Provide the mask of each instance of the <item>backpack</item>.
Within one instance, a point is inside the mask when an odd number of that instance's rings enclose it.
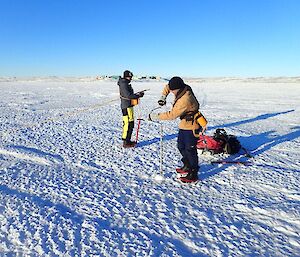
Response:
[[[215,140],[213,137],[205,135],[201,135],[200,134],[199,139],[197,142],[197,149],[202,150],[202,152],[208,151],[209,152],[213,154],[222,153],[223,151],[223,143],[224,142]]]
[[[223,129],[217,129],[214,133],[213,137],[204,135],[200,136],[198,141],[197,144],[197,149],[198,149],[211,152],[212,154],[221,153],[234,154],[239,152],[241,148],[241,145],[239,141],[236,136],[232,135],[228,135],[226,131]]]

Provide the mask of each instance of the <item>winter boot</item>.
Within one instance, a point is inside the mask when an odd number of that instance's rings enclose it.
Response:
[[[190,169],[185,163],[182,167],[176,168],[176,172],[183,175],[187,175],[190,170]]]
[[[124,140],[123,145],[124,148],[128,148],[135,147],[136,146],[136,142],[132,141],[125,141]]]
[[[186,176],[182,177],[180,177],[181,182],[186,183],[192,183],[198,181],[198,169],[194,169],[190,170]]]

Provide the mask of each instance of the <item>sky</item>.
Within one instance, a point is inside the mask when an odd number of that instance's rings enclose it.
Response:
[[[295,0],[150,0],[42,0],[0,0],[0,76],[79,76],[120,75],[127,68],[137,75],[208,77],[230,76],[245,77],[268,76],[300,76],[300,1]]]

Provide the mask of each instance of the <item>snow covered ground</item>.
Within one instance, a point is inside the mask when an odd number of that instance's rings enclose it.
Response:
[[[227,132],[236,135],[253,156],[251,166],[233,165],[212,165],[210,161],[222,158],[248,160],[242,153],[232,156],[199,155],[201,182],[195,185],[183,185],[174,181],[175,175],[174,169],[180,164],[178,151],[176,147],[177,121],[163,122],[163,173],[164,179],[161,183],[153,178],[160,173],[160,124],[147,121],[141,121],[138,147],[134,149],[122,149],[120,140],[122,123],[116,81],[69,80],[41,79],[33,80],[1,79],[0,87],[0,256],[285,256],[300,256],[300,192],[299,188],[300,172],[300,80],[293,81],[225,80],[189,81],[202,106],[202,110],[209,121],[208,134],[212,135],[216,128],[225,128]],[[136,117],[147,118],[147,114],[156,106],[165,81],[149,82],[133,81],[132,85],[136,91],[150,88],[135,111]],[[167,106],[163,110],[169,109],[173,99],[170,95]]]

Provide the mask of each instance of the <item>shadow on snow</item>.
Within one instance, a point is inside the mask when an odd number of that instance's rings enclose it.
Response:
[[[228,127],[232,127],[241,125],[257,121],[261,120],[265,120],[279,115],[285,114],[296,111],[292,109],[292,110],[283,111],[283,112],[270,113],[259,115],[257,117],[244,120],[230,123],[222,125],[223,126],[216,126],[209,128],[213,130],[218,128],[220,127],[224,128]]]
[[[294,130],[289,133],[282,135],[272,135],[276,132],[274,130],[254,135],[247,137],[239,137],[241,144],[253,150],[250,151],[253,158],[269,150],[275,146],[280,144],[284,142],[291,141],[300,137],[300,126],[297,126],[290,129]],[[204,164],[202,167],[203,170],[209,169],[201,176],[202,179],[206,179],[210,177],[215,175],[224,170],[224,167],[219,167],[211,168],[211,165]],[[242,161],[247,161],[246,157],[242,155],[234,155],[230,156],[230,160],[237,161],[237,160]],[[266,164],[262,167],[271,167],[275,170],[279,168]],[[292,170],[296,172],[299,170]]]
[[[95,217],[88,217],[82,214],[80,214],[68,207],[60,203],[54,203],[50,200],[44,199],[40,196],[35,195],[28,193],[19,191],[0,184],[0,193],[16,197],[23,202],[29,201],[37,205],[41,213],[49,213],[45,216],[50,215],[49,211],[50,207],[57,215],[54,217],[62,217],[72,222],[72,227],[75,227],[74,248],[71,253],[75,255],[81,252],[81,245],[82,237],[81,235],[83,227],[82,226],[84,222],[87,222],[94,225],[100,238],[102,238],[106,235],[104,230],[115,231],[121,235],[124,234],[130,234],[132,233],[144,240],[144,236],[148,237],[154,247],[154,252],[158,255],[163,252],[164,249],[171,241],[176,249],[177,253],[183,256],[198,256],[200,255],[195,253],[187,246],[181,240],[159,234],[152,233],[148,230],[136,230],[129,228],[113,225],[116,223],[110,216],[106,219],[102,219]],[[43,249],[47,254],[51,254],[46,242],[43,243]],[[60,226],[59,221],[57,219],[57,225]],[[207,256],[203,254],[200,256]]]
[[[65,161],[64,160],[61,156],[57,154],[53,154],[45,152],[36,148],[30,147],[19,145],[9,145],[8,147],[18,150],[25,151],[23,152],[33,153],[39,156],[46,157],[50,157],[51,159],[55,159],[61,162]]]

